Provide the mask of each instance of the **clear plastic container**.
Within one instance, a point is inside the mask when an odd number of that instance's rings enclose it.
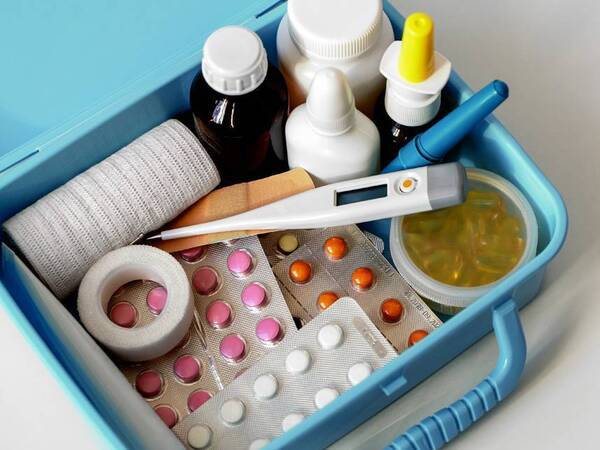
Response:
[[[403,216],[394,218],[391,223],[390,244],[390,250],[395,266],[400,273],[409,283],[427,302],[431,308],[440,313],[450,315],[458,313],[533,258],[536,254],[538,238],[538,224],[533,210],[529,203],[520,191],[512,184],[500,176],[486,170],[470,168],[466,170],[469,183],[469,190],[498,192],[503,198],[508,213],[520,217],[523,224],[523,236],[525,243],[523,252],[519,261],[512,269],[497,280],[491,283],[474,287],[460,287],[446,284],[436,280],[421,270],[412,260],[405,246],[402,232]]]

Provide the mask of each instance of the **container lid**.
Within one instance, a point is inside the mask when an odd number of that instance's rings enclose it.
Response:
[[[256,89],[265,79],[268,67],[267,55],[261,40],[256,33],[246,28],[238,26],[227,26],[218,29],[209,36],[203,47],[202,72],[205,79],[211,88],[225,95],[243,95]]]
[[[379,38],[383,14],[381,0],[288,0],[288,20],[291,37],[302,53],[309,57],[314,57],[324,59],[345,59],[358,56],[370,49]]]
[[[276,4],[276,0],[224,0],[217,2],[185,0],[169,3],[159,0],[96,1],[84,2],[73,0],[46,0],[28,8],[21,2],[0,2],[0,41],[2,45],[2,68],[0,75],[0,172],[28,156],[39,147],[42,134],[59,126],[62,134],[95,113],[127,97],[127,102],[132,103],[147,91],[154,90],[159,83],[167,83],[176,76],[200,65],[202,44],[210,33],[225,24],[244,24]],[[17,148],[32,140],[25,148]]]
[[[519,215],[523,221],[525,237],[525,246],[520,260],[508,273],[493,283],[475,287],[459,287],[450,285],[437,281],[422,271],[411,259],[405,247],[401,230],[402,226],[403,216],[394,218],[391,223],[390,238],[390,251],[396,268],[418,294],[424,297],[431,308],[436,311],[445,314],[455,314],[483,295],[527,262],[535,257],[537,248],[538,236],[538,227],[536,217],[531,206],[525,197],[513,184],[496,174],[485,170],[474,168],[467,168],[467,172],[470,188],[477,186],[483,189],[499,192],[506,202],[508,211],[515,215]]]

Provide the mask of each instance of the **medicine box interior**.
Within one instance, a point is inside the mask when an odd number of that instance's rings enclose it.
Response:
[[[532,300],[540,288],[545,266],[558,251],[566,234],[566,216],[560,196],[516,141],[498,121],[491,117],[479,125],[450,157],[469,167],[475,166],[493,171],[509,180],[523,192],[534,209],[539,227],[537,257],[486,295],[444,324],[422,344],[405,351],[363,383],[339,398],[329,408],[315,413],[294,430],[287,443],[299,445],[298,437],[310,433],[314,446],[323,447],[336,440],[392,402],[451,360],[491,330],[493,309],[511,298],[520,308]],[[191,81],[199,69],[202,41],[197,39],[174,52],[167,66],[146,73],[138,80],[115,92],[108,103],[91,106],[87,111],[37,136],[0,160],[0,220],[5,220],[74,176],[95,164],[151,128],[189,109],[188,96]],[[176,448],[181,445],[153,411],[132,388],[120,371],[78,323],[73,300],[64,306],[43,285],[7,244],[3,242],[0,275],[0,300],[62,383],[96,427],[107,444],[132,448]],[[276,64],[275,34],[287,4],[280,2],[240,5],[238,10],[216,12],[212,20],[202,19],[205,35],[224,23],[240,23],[255,30],[263,40],[271,62]],[[457,74],[453,73],[445,93],[457,104],[469,97],[471,91]],[[403,19],[391,5],[385,2],[385,10],[392,22],[396,39],[400,39]],[[201,2],[192,7],[196,17],[202,17],[209,4]]]

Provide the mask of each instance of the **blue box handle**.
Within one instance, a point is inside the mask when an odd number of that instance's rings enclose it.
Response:
[[[456,437],[459,433],[463,432],[493,408],[513,391],[519,380],[524,368],[526,356],[526,343],[516,303],[511,299],[493,310],[493,327],[498,342],[499,354],[496,366],[492,372],[479,384],[462,398],[448,407],[441,410],[412,427],[393,441],[386,450],[430,450],[439,449]]]

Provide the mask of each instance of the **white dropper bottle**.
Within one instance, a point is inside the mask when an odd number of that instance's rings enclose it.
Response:
[[[380,139],[376,126],[368,117],[356,109],[354,97],[345,75],[340,70],[329,67],[318,71],[310,87],[306,103],[293,110],[288,119],[285,129],[289,168],[301,167],[308,171],[317,185],[323,185],[376,174],[379,170],[379,155]]]

